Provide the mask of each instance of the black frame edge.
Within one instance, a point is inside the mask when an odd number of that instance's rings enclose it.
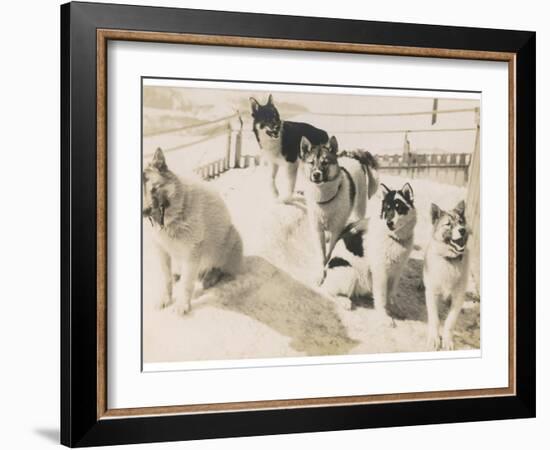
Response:
[[[516,372],[517,394],[529,411],[532,418],[536,416],[536,224],[535,220],[536,202],[536,33],[532,32],[522,47],[518,49],[516,58],[516,196],[518,200],[516,207],[516,318],[516,346],[518,350],[516,356]]]
[[[60,236],[60,261],[61,265],[60,276],[61,303],[60,314],[60,343],[61,347],[60,368],[60,442],[65,445],[71,445],[71,418],[70,380],[71,376],[70,363],[70,304],[70,217],[68,213],[70,206],[70,168],[69,164],[70,156],[70,69],[70,4],[61,5],[60,14],[61,33],[60,38],[60,110],[61,114],[60,129],[61,144],[60,161],[60,171],[61,177],[60,186],[61,198],[60,219],[61,223]]]
[[[70,447],[77,446],[84,436],[97,425],[97,295],[96,274],[97,268],[96,181],[96,25],[93,18],[81,4],[68,3],[61,6],[61,76],[62,80],[61,99],[61,277],[61,443]]]

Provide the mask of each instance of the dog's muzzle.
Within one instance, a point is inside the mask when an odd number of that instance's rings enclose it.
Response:
[[[266,129],[266,134],[270,137],[276,139],[279,137],[280,131],[280,127],[276,127],[278,128],[268,129]]]
[[[466,244],[466,236],[464,235],[457,239],[453,239],[449,240],[449,244],[452,250],[457,254],[461,254],[464,252]]]
[[[142,216],[143,218],[147,218],[151,224],[151,226],[154,226],[154,223],[152,215],[153,212],[152,207],[149,207],[142,210]]]
[[[323,178],[323,174],[320,170],[316,170],[311,173],[311,181],[315,183],[320,183],[324,181]]]

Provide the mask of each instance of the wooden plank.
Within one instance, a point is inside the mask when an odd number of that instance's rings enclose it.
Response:
[[[471,256],[470,259],[470,270],[474,280],[477,292],[479,295],[480,277],[480,208],[480,147],[479,124],[476,134],[474,152],[471,158],[471,162],[468,175],[468,188],[466,202],[466,217],[469,228],[473,231],[468,243]]]

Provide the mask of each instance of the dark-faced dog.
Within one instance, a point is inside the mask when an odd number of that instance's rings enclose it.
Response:
[[[410,184],[406,183],[400,190],[394,190],[381,183],[383,197],[379,216],[357,222],[346,227],[334,250],[333,254],[327,265],[327,277],[323,286],[331,295],[351,297],[372,294],[374,301],[375,310],[379,315],[380,323],[392,325],[392,321],[386,311],[386,303],[391,301],[403,270],[408,260],[413,247],[414,231],[417,221],[413,191]]]
[[[306,137],[314,145],[328,143],[328,133],[307,123],[295,122],[282,120],[274,103],[272,95],[270,95],[265,105],[260,104],[255,98],[250,98],[251,110],[253,121],[253,132],[262,151],[262,158],[267,161],[271,168],[270,188],[274,198],[278,198],[282,201],[287,201],[291,199],[294,191],[299,162],[300,144],[302,137]],[[281,167],[286,173],[287,188],[281,196],[276,184],[276,176]]]

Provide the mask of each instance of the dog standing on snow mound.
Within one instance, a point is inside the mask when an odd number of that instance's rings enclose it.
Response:
[[[209,187],[197,180],[179,178],[168,169],[163,152],[159,147],[156,151],[152,160],[145,168],[142,175],[143,191],[143,216],[149,219],[152,229],[152,235],[161,265],[163,291],[159,297],[158,308],[164,308],[175,302],[176,311],[182,315],[190,311],[195,282],[199,279],[205,289],[217,283],[224,274],[235,275],[240,269],[242,263],[243,249],[242,241],[237,229],[233,226],[228,209],[220,196]],[[175,284],[173,293],[173,279],[180,277],[180,282]]]
[[[325,144],[314,144],[306,137],[301,138],[300,153],[305,181],[304,192],[311,232],[316,238],[318,276],[318,284],[322,284],[325,274],[325,266],[337,241],[347,224],[364,218],[366,213],[367,201],[376,191],[378,186],[377,162],[370,153],[361,151],[338,153],[338,142],[334,136]]]
[[[306,123],[282,120],[270,94],[266,104],[262,105],[254,98],[250,97],[251,113],[253,120],[253,131],[261,150],[262,160],[267,161],[271,169],[270,190],[274,198],[286,203],[291,201],[294,192],[299,164],[300,143],[303,135],[314,144],[327,143],[328,135],[325,131]],[[276,183],[276,178],[280,168],[285,171],[286,192],[281,196]]]

